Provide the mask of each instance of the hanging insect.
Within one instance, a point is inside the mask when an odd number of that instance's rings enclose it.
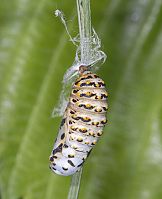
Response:
[[[106,113],[108,108],[107,99],[108,94],[105,88],[105,84],[103,80],[88,70],[88,67],[84,66],[80,66],[79,71],[79,77],[73,85],[71,94],[68,105],[66,108],[60,127],[58,136],[55,142],[50,158],[50,169],[56,173],[62,175],[66,176],[71,175],[78,171],[81,167],[90,153],[92,149],[99,139],[103,132],[103,128],[107,122],[106,117]]]

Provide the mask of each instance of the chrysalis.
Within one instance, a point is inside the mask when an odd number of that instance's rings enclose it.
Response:
[[[50,166],[51,170],[58,174],[66,176],[71,175],[78,171],[88,156],[92,149],[99,139],[103,132],[103,128],[107,122],[106,117],[106,113],[108,108],[107,99],[108,94],[106,90],[104,81],[95,74],[87,70],[88,67],[84,66],[80,66],[79,71],[79,77],[73,85],[68,105],[67,106],[61,123],[57,139],[56,140],[50,158]]]

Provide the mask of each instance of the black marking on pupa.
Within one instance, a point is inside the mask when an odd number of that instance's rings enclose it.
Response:
[[[89,157],[90,153],[91,153],[92,149],[87,153],[87,157]]]
[[[63,144],[61,143],[57,148],[53,150],[53,155],[55,155],[57,153],[62,151],[62,148]]]
[[[64,148],[68,148],[68,146],[65,142],[64,147]]]
[[[65,136],[65,134],[64,132],[61,136],[61,140],[63,140]]]
[[[74,163],[70,160],[68,160],[68,162],[71,166],[75,167]]]
[[[84,161],[82,163],[77,166],[77,167],[81,167],[83,165]]]
[[[61,128],[64,124],[66,120],[66,118],[63,118],[60,125],[60,130]]]
[[[63,170],[67,171],[68,169],[69,168],[62,167]]]

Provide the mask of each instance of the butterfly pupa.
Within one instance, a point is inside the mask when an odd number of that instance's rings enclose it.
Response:
[[[79,71],[79,78],[74,82],[68,104],[65,111],[60,127],[59,132],[49,159],[50,159],[50,169],[54,172],[61,175],[67,176],[72,175],[80,169],[83,164],[90,153],[92,149],[99,139],[103,132],[103,128],[107,122],[106,115],[108,107],[107,99],[108,95],[106,90],[104,81],[97,75],[91,72],[84,66],[80,66]]]

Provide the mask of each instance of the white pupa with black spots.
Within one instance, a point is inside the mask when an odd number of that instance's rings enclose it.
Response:
[[[104,81],[95,74],[94,74],[89,71],[83,70],[80,74],[80,76],[73,85],[71,94],[70,99],[61,123],[58,135],[53,148],[52,152],[50,156],[50,169],[57,174],[67,176],[72,175],[78,171],[79,171],[86,159],[89,155],[95,144],[96,144],[103,132],[103,128],[107,122],[106,118],[107,108],[108,110],[107,97],[108,95],[106,90]]]

